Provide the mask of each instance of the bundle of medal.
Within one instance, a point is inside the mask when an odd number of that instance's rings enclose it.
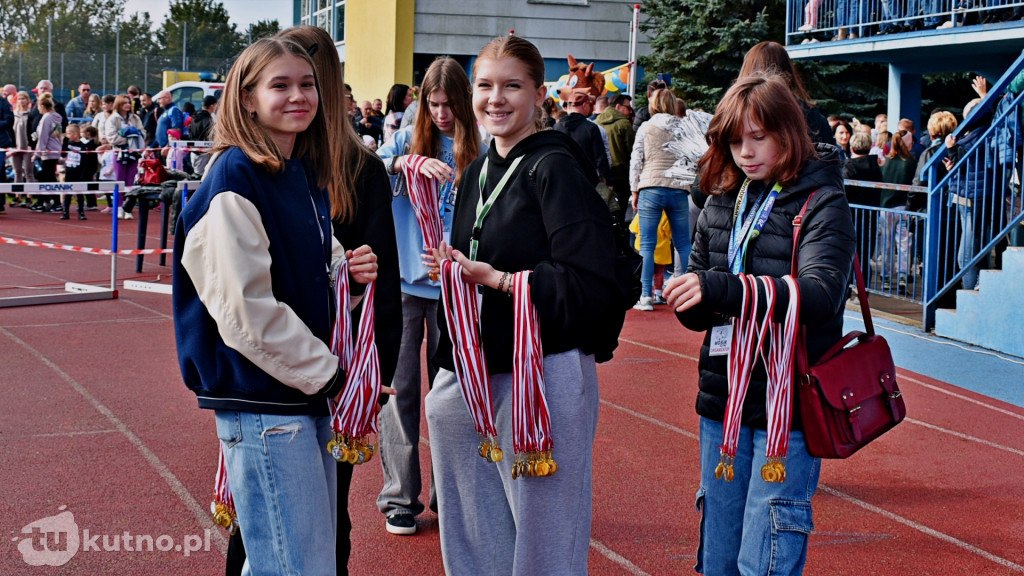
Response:
[[[544,393],[543,358],[539,323],[536,310],[530,299],[529,271],[513,273],[512,286],[514,305],[513,399],[512,425],[515,460],[512,473],[514,479],[525,476],[545,477],[554,474],[558,465],[552,457],[553,444],[549,411]]]
[[[766,461],[761,470],[762,480],[771,483],[784,483],[786,476],[785,462],[788,453],[791,422],[794,352],[799,319],[800,296],[796,281],[788,275],[783,278],[790,294],[784,324],[775,323],[772,319],[776,298],[774,279],[765,276],[757,277],[740,272],[739,276],[743,289],[743,303],[740,316],[734,319],[728,362],[729,394],[723,426],[724,436],[720,451],[720,461],[715,471],[716,478],[731,482],[734,477],[734,465],[741,423],[742,409],[755,363],[758,357],[762,358],[768,375],[767,398],[767,440]],[[759,326],[756,319],[758,307],[758,283],[763,287],[766,301],[764,318]],[[768,352],[762,346],[768,337]]]
[[[515,458],[512,468],[513,478],[550,476],[558,469],[551,453],[553,447],[550,419],[543,389],[543,357],[536,311],[529,299],[529,271],[512,274],[513,291],[515,295],[515,344],[513,360],[513,443]],[[455,350],[456,373],[476,430],[480,438],[479,455],[490,462],[501,462],[504,454],[497,440],[489,377],[479,335],[479,312],[476,296],[476,286],[462,278],[462,265],[450,260],[441,262],[442,295],[449,333]]]
[[[364,463],[372,459],[375,451],[374,435],[378,432],[376,417],[381,386],[379,359],[374,338],[374,282],[368,283],[365,289],[363,307],[355,343],[352,338],[348,269],[348,264],[345,260],[339,269],[335,285],[337,307],[336,318],[332,332],[332,352],[339,356],[339,367],[345,371],[346,383],[338,402],[328,398],[334,438],[327,443],[326,450],[338,461],[355,465]]]
[[[220,442],[218,469],[216,474],[214,499],[211,503],[211,513],[216,524],[225,528],[233,535],[237,532],[238,526],[236,513],[232,495],[228,481],[223,442]]]
[[[405,156],[402,165],[402,170],[408,186],[410,201],[414,209],[415,216],[424,240],[424,250],[438,247],[443,239],[443,224],[441,213],[445,208],[445,202],[438,207],[440,194],[437,181],[422,174],[419,169],[430,158],[414,154]],[[438,281],[438,268],[430,269],[429,278],[433,281]],[[451,183],[446,181],[446,194],[451,190],[447,185]]]

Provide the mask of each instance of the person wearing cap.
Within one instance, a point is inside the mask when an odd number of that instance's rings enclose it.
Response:
[[[43,115],[39,110],[39,106],[34,106],[29,113],[29,136],[34,149],[36,142],[35,135],[40,121]],[[50,80],[44,79],[38,82],[36,88],[31,90],[38,97],[44,94],[53,94],[53,85]],[[62,133],[68,124],[68,119],[64,103],[58,101],[54,97],[54,111],[61,116],[61,127]]]
[[[568,113],[555,124],[554,129],[568,135],[580,146],[592,163],[592,168],[596,168],[597,176],[607,184],[610,178],[610,163],[602,137],[600,127],[587,119],[593,111],[593,96],[585,92],[574,90],[567,97],[563,105]]]

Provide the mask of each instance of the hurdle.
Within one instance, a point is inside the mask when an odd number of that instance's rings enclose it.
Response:
[[[211,149],[214,145],[214,141],[194,141],[178,140],[169,143],[169,146],[174,149],[183,149],[187,152],[193,149]],[[177,166],[177,157],[176,153],[172,159],[171,168],[178,170],[182,169],[182,167]]]
[[[170,285],[152,282],[148,282],[132,280],[126,280],[123,285],[123,289],[166,294],[172,294],[172,289]],[[187,201],[190,191],[194,191],[202,182],[199,180],[181,180],[176,182],[175,193],[180,193],[182,207]],[[160,264],[162,267],[165,263],[165,254],[161,253],[160,258]],[[160,248],[165,248],[164,242]]]
[[[118,222],[116,209],[111,211],[112,223],[111,249],[107,250],[67,246],[51,243],[1,238],[3,243],[61,249],[71,251],[104,255],[109,254],[111,258],[111,274],[109,287],[69,282],[65,282],[65,293],[25,296],[17,296],[0,298],[0,308],[33,305],[113,299],[118,298],[117,287]],[[0,184],[0,194],[72,194],[95,195],[112,193],[115,207],[120,205],[120,191],[124,186],[124,182],[106,181],[99,182],[51,183],[28,183]]]

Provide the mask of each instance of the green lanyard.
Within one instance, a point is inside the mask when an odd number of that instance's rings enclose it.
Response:
[[[513,162],[490,195],[485,203],[483,200],[483,194],[489,158],[485,158],[481,171],[479,179],[479,188],[475,222],[470,243],[470,260],[476,261],[478,246],[484,220],[488,214],[493,204],[500,195],[508,181],[515,171],[523,157],[519,156]]]

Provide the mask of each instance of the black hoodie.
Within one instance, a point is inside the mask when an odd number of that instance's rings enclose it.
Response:
[[[606,181],[611,177],[607,151],[601,134],[602,128],[581,114],[571,113],[563,117],[555,124],[554,129],[571,137],[579,146],[586,156],[587,164],[581,162],[581,166],[588,166],[596,170],[597,175]]]
[[[790,293],[782,277],[791,273],[793,221],[813,191],[817,191],[804,217],[798,253],[798,284],[800,291],[800,324],[806,328],[809,361],[813,363],[841,338],[846,293],[856,246],[852,216],[844,191],[839,150],[836,146],[817,144],[818,158],[810,159],[801,170],[796,183],[780,192],[761,234],[750,242],[744,272],[773,277],[776,294],[775,320],[783,320]],[[728,270],[728,250],[738,188],[709,198],[699,218],[688,268],[700,278],[702,293],[701,304],[676,316],[686,327],[695,331],[707,331],[699,361],[699,391],[696,406],[698,414],[715,421],[723,421],[728,394],[726,356],[709,356],[710,328],[729,322],[741,313],[742,287],[739,278]],[[743,409],[742,424],[760,429],[766,429],[766,376],[763,363],[759,360],[753,374]],[[792,430],[802,430],[799,408],[793,410]],[[755,198],[765,189],[764,185],[753,183],[747,196]],[[759,287],[759,302],[764,302],[763,289]]]
[[[545,356],[574,349],[590,354],[609,344],[597,337],[602,316],[613,308],[615,289],[612,264],[616,253],[611,221],[606,205],[595,192],[596,175],[580,167],[588,162],[580,149],[567,135],[549,130],[533,134],[516,144],[504,159],[493,145],[486,156],[489,163],[483,195],[485,201],[516,158],[523,158],[481,226],[477,260],[491,264],[497,270],[513,272],[531,270],[531,299],[538,313]],[[481,338],[490,374],[511,372],[513,352],[513,299],[493,289],[484,289],[481,313]],[[453,218],[451,244],[468,256],[480,194],[479,179],[484,157],[476,159],[463,173]],[[441,336],[434,362],[439,366],[453,371],[452,346],[448,336],[443,306],[439,306],[438,320]],[[533,177],[528,173],[536,167]]]

